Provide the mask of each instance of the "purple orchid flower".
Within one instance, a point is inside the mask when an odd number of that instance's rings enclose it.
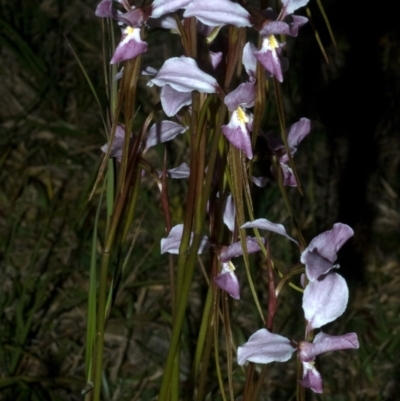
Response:
[[[210,26],[220,26],[228,24],[238,27],[247,27],[251,26],[250,19],[250,14],[241,6],[237,3],[227,0],[220,0],[216,1],[212,0],[192,0],[186,9],[183,15],[184,18],[195,17],[204,24]]]
[[[220,274],[214,278],[214,281],[218,287],[228,293],[233,299],[240,300],[240,285],[237,277],[235,273],[234,274],[235,267],[231,261],[222,263],[222,268]]]
[[[225,97],[224,102],[232,113],[228,125],[221,126],[222,132],[230,143],[238,149],[242,150],[248,159],[252,159],[253,155],[251,139],[251,135],[253,122],[253,115],[245,110],[254,106],[255,96],[255,80],[256,60],[253,53],[255,48],[252,44],[247,43],[243,50],[243,63],[249,76],[249,81],[241,84],[234,90]]]
[[[336,223],[331,230],[322,233],[313,239],[301,255],[301,261],[306,267],[306,272],[308,279],[312,282],[322,275],[327,273],[332,269],[340,266],[334,264],[337,258],[337,253],[346,241],[354,235],[354,231],[348,225],[340,223]]]
[[[194,59],[189,57],[182,56],[180,57],[176,57],[166,60],[161,68],[153,79],[149,81],[147,85],[150,86],[156,85],[162,87],[168,85],[177,91],[187,93],[196,90],[203,93],[215,93],[219,91],[219,87],[215,78],[201,70]]]
[[[111,17],[117,20],[122,27],[122,37],[110,62],[113,64],[132,59],[147,51],[147,43],[141,40],[141,29],[146,23],[149,18],[160,18],[167,14],[187,6],[191,0],[154,0],[152,4],[143,6],[142,8],[131,6],[127,0],[119,0],[118,2],[122,4],[127,12],[123,13],[114,9],[112,0],[103,0],[98,5],[95,12],[96,16],[103,17]]]
[[[289,163],[289,156],[281,139],[267,138],[269,148],[278,156],[280,165],[283,175],[283,185],[288,186],[297,187],[297,182]],[[306,118],[301,118],[298,122],[294,123],[289,129],[287,139],[291,158],[295,154],[298,146],[304,138],[308,135],[311,130],[311,121]]]
[[[109,156],[111,158],[116,158],[118,162],[121,162],[122,158],[123,146],[124,148],[125,129],[124,125],[120,124],[118,124],[116,128],[115,135],[115,136],[111,144],[111,146]],[[109,148],[109,144],[106,144],[101,147],[102,152],[105,154],[107,153]]]
[[[187,128],[174,122],[165,120],[153,125],[150,129],[145,143],[144,152],[145,152],[150,148],[158,144],[174,139],[178,135],[185,132]],[[116,129],[115,136],[112,142],[109,157],[116,158],[118,162],[121,162],[122,154],[124,145],[125,129],[122,124],[118,124]],[[107,143],[101,147],[102,153],[107,153],[109,145]]]
[[[302,341],[297,343],[277,334],[272,333],[265,329],[261,329],[254,333],[244,345],[238,348],[238,362],[241,366],[247,361],[266,364],[274,361],[283,362],[288,360],[296,350],[303,367],[303,376],[300,382],[302,386],[308,388],[317,393],[323,393],[322,379],[314,364],[315,357],[325,352],[346,349],[356,349],[360,347],[356,333],[350,333],[340,336],[331,336],[321,332],[315,336],[313,343]],[[348,298],[348,289],[345,280],[337,274],[331,272],[308,284],[303,295],[303,308],[307,324],[306,338],[314,330],[338,318],[344,312]]]
[[[161,254],[168,252],[172,254],[179,254],[179,250],[182,239],[184,224],[178,224],[172,228],[169,234],[166,238],[161,238]],[[198,250],[198,254],[202,253],[209,248],[210,244],[208,238],[205,236],[203,236]],[[190,243],[192,242],[193,232],[191,235]]]
[[[300,383],[304,388],[309,388],[316,393],[323,393],[323,385],[321,376],[315,367],[314,361],[316,356],[331,351],[350,349],[359,349],[359,343],[356,333],[350,333],[339,336],[331,336],[321,332],[315,336],[313,343],[302,341],[297,344],[285,337],[272,333],[265,329],[260,329],[250,337],[248,341],[242,346],[238,348],[238,362],[241,366],[247,361],[264,364],[272,362],[284,362],[290,359],[295,350],[303,366],[303,376]]]
[[[255,56],[264,68],[276,78],[279,82],[283,82],[283,76],[281,58],[282,49],[284,45],[279,43],[275,36],[276,35],[282,35],[297,36],[299,28],[308,22],[307,18],[300,16],[291,15],[294,11],[308,3],[308,0],[296,1],[287,0],[283,3],[284,7],[279,16],[270,8],[264,11],[264,20],[259,31],[263,38],[261,49],[255,52]],[[288,23],[283,21],[283,19],[290,15],[291,21]]]

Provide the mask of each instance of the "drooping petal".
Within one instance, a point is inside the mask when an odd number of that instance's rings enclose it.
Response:
[[[105,18],[108,17],[113,17],[112,6],[112,0],[102,0],[97,6],[95,13],[96,16]]]
[[[306,388],[310,388],[313,392],[318,393],[323,393],[323,384],[322,379],[320,374],[315,367],[313,362],[302,362],[303,370],[303,377],[299,384]]]
[[[222,132],[229,142],[235,147],[240,150],[244,152],[248,159],[252,159],[253,155],[250,133],[252,126],[252,121],[253,119],[251,114],[246,112],[239,106],[232,114],[228,125],[223,125],[221,128]]]
[[[260,218],[262,219],[257,219],[251,222],[246,222],[243,226],[242,224],[241,228],[255,228],[269,231],[274,232],[281,235],[298,244],[298,242],[294,239],[288,235],[283,225],[270,222],[270,221]]]
[[[233,198],[234,197],[230,194],[227,198],[225,202],[224,210],[223,215],[223,221],[230,231],[233,232],[234,230],[235,224],[236,210]]]
[[[237,241],[224,249],[220,254],[220,258],[221,262],[226,262],[235,257],[243,255],[243,250],[241,245],[241,241]],[[256,238],[248,236],[246,239],[246,243],[247,253],[249,254],[257,252],[261,249]],[[262,241],[265,245],[265,239],[261,238]]]
[[[179,250],[182,238],[183,230],[183,224],[178,224],[172,228],[169,234],[166,238],[161,238],[161,254],[167,252],[173,254],[179,254]],[[199,255],[200,254],[209,247],[209,242],[207,237],[203,235],[198,251]],[[193,234],[192,232],[190,243],[192,242]]]
[[[115,136],[111,145],[111,147],[109,155],[110,158],[115,158],[120,162],[121,162],[123,149],[124,146],[125,130],[124,126],[118,124],[116,128]],[[109,145],[107,144],[106,144],[101,147],[101,149],[103,153],[107,153]]]
[[[156,85],[161,87],[167,84],[179,92],[191,92],[194,90],[205,93],[216,93],[218,89],[218,84],[215,78],[199,69],[195,60],[189,57],[181,56],[183,57],[176,57],[166,60],[156,76],[146,84],[149,86]]]
[[[308,325],[307,330],[317,329],[326,324],[333,321],[337,318],[342,315],[346,308],[348,300],[349,292],[345,279],[341,276],[339,274],[330,272],[326,275],[322,276],[317,280],[309,282],[304,291],[303,298],[303,308],[306,321],[307,319]]]
[[[285,16],[291,14],[298,9],[308,4],[309,0],[281,0],[283,6],[282,15]]]
[[[358,338],[356,333],[348,333],[344,335],[338,336],[332,336],[321,332],[316,335],[312,344],[307,342],[300,342],[298,349],[298,356],[302,362],[308,362],[313,361],[316,356],[330,351],[340,350],[347,349],[358,349],[359,345]]]
[[[248,341],[243,346],[239,347],[237,352],[238,364],[242,365],[247,361],[266,364],[275,361],[280,362],[284,362],[290,359],[293,353],[296,349],[292,346],[290,340],[285,337],[272,333],[265,329],[260,329],[250,337]]]
[[[319,277],[319,276],[328,272],[335,267],[333,264],[337,258],[337,252],[348,239],[353,236],[354,232],[347,224],[337,223],[333,225],[333,229],[325,232],[319,235],[312,240],[301,256],[301,262],[306,265],[306,273],[309,280],[313,281]]]
[[[247,82],[239,85],[236,89],[231,92],[225,97],[224,102],[226,104],[230,111],[235,111],[238,107],[249,108],[254,106],[255,96],[255,83]]]
[[[123,34],[122,39],[119,43],[110,62],[112,64],[118,63],[127,60],[132,59],[143,53],[147,51],[147,43],[141,40],[140,33],[140,28],[133,28],[129,26],[123,30]]]
[[[154,0],[151,7],[152,7],[150,15],[151,18],[159,18],[165,14],[174,12],[179,9],[184,8],[192,1],[190,0]]]
[[[307,18],[302,16],[298,16],[292,15],[292,22],[289,23],[281,21],[267,21],[260,30],[260,34],[264,37],[272,35],[288,35],[296,37],[300,28],[308,22]]]
[[[146,150],[155,145],[161,143],[174,139],[177,135],[184,132],[188,129],[183,126],[172,121],[165,120],[158,123],[152,125],[149,131],[145,147]]]
[[[301,118],[298,122],[294,123],[289,129],[288,136],[287,138],[289,147],[297,148],[297,147],[300,143],[309,133],[311,129],[311,122],[309,119],[305,118]]]
[[[236,299],[240,299],[240,287],[239,282],[235,273],[234,272],[235,268],[231,262],[226,263],[222,263],[222,267],[221,272],[218,276],[214,278],[214,281],[219,288],[227,292],[232,298]]]
[[[265,69],[275,77],[279,82],[283,82],[283,76],[281,63],[280,58],[280,51],[281,45],[277,41],[273,35],[263,38],[262,46],[260,50],[255,52],[254,54],[257,59]]]
[[[285,186],[296,187],[297,187],[297,183],[296,178],[291,167],[287,164],[280,161],[280,166],[282,171],[283,177],[283,183]]]
[[[182,164],[175,168],[167,170],[170,177],[174,179],[184,179],[189,177],[190,175],[190,167],[186,164],[188,163],[182,163]]]
[[[237,3],[232,2],[228,0],[192,0],[186,9],[183,15],[184,18],[195,17],[205,25],[213,26],[217,26],[229,24],[238,27],[247,27],[251,26],[250,19],[250,14],[241,6]]]
[[[244,66],[247,73],[250,77],[255,78],[256,70],[257,60],[254,55],[254,52],[258,50],[257,49],[251,42],[247,42],[243,49],[243,53],[242,60]]]
[[[223,54],[222,52],[214,52],[210,51],[210,55],[211,63],[213,69],[216,70],[222,60]]]
[[[253,183],[257,186],[261,188],[265,187],[268,181],[268,178],[266,177],[261,177],[263,176],[258,177],[252,176],[251,179]]]
[[[174,89],[170,85],[166,85],[162,87],[160,96],[162,107],[166,115],[170,117],[175,116],[179,111],[182,107],[186,106],[191,105],[192,101],[192,97],[191,92],[180,92]]]

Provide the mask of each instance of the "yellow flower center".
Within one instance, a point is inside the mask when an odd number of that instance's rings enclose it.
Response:
[[[242,107],[238,107],[236,110],[237,116],[238,119],[241,124],[245,124],[249,122],[249,118],[245,112]]]
[[[268,38],[269,43],[271,50],[278,48],[279,48],[279,43],[275,37],[274,35],[270,35]]]

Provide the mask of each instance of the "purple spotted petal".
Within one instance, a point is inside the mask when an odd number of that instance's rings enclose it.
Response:
[[[281,235],[298,244],[298,242],[294,239],[288,235],[283,225],[279,224],[273,223],[265,219],[257,219],[251,222],[246,222],[245,224],[240,227],[243,228],[255,228],[269,231],[274,232]]]
[[[174,139],[177,135],[183,133],[188,129],[181,125],[171,121],[165,120],[157,124],[153,124],[149,131],[145,147],[146,150],[155,145],[161,143]]]
[[[294,173],[293,175],[293,170],[285,163],[280,162],[280,166],[282,171],[283,177],[283,183],[285,186],[296,187],[297,187],[297,183]]]
[[[249,108],[254,107],[255,95],[255,83],[247,82],[239,85],[236,89],[231,92],[225,97],[224,102],[226,104],[230,111],[235,111],[238,107]]]
[[[298,348],[298,356],[302,362],[310,362],[314,360],[316,356],[327,352],[346,349],[358,349],[359,345],[358,338],[356,333],[348,333],[344,335],[338,336],[332,336],[321,332],[316,335],[312,343],[304,342],[300,342]]]
[[[190,168],[186,163],[182,163],[182,164],[175,168],[167,170],[170,177],[174,179],[184,179],[189,177],[190,175]]]
[[[353,236],[354,232],[349,226],[341,223],[335,223],[333,229],[325,232],[319,235],[312,240],[301,256],[301,262],[306,265],[306,273],[309,280],[313,281],[319,277],[319,276],[328,272],[335,267],[333,264],[337,258],[337,252],[348,239]]]
[[[225,248],[220,254],[220,258],[221,262],[226,262],[235,257],[243,255],[243,251],[240,240]],[[257,252],[261,249],[256,238],[248,236],[246,237],[246,241],[247,253],[249,254]],[[265,244],[265,240],[261,237],[261,241]]]
[[[294,123],[289,129],[288,136],[287,138],[289,147],[297,148],[297,147],[300,143],[309,133],[311,129],[311,122],[309,119],[305,118],[301,118],[298,122]]]
[[[192,101],[192,97],[191,92],[180,92],[174,89],[170,85],[166,85],[162,87],[160,96],[162,107],[166,115],[170,117],[175,116],[179,111],[182,107],[186,106],[191,105]]]
[[[127,60],[132,59],[143,53],[147,51],[147,43],[141,40],[140,33],[140,28],[134,28],[127,26],[123,31],[122,39],[119,43],[110,62],[112,64],[118,63]]]
[[[282,15],[285,16],[291,14],[298,9],[308,4],[309,0],[283,0],[281,1],[283,6]]]
[[[232,114],[231,118],[228,125],[223,125],[221,128],[224,135],[231,144],[238,149],[244,152],[248,159],[252,159],[253,155],[250,133],[252,129],[252,125],[253,117],[251,113],[247,113],[239,106]]]
[[[238,348],[237,356],[239,365],[243,365],[247,361],[266,364],[275,361],[284,362],[290,359],[295,349],[291,344],[290,340],[285,337],[272,333],[265,329],[260,329],[250,337],[248,341],[242,346]]]
[[[300,382],[301,385],[306,388],[310,388],[313,392],[318,393],[323,393],[323,384],[322,379],[320,374],[317,370],[314,365],[314,363],[304,362],[302,363],[303,369],[303,377],[301,381]]]
[[[178,224],[172,228],[167,238],[161,238],[161,254],[168,252],[172,254],[179,254],[179,250],[182,238],[183,230],[183,224]],[[209,242],[207,237],[203,235],[198,251],[199,255],[200,254],[209,247]],[[193,233],[192,233],[190,242],[192,242]]]
[[[250,14],[242,7],[237,3],[232,2],[228,0],[192,0],[186,9],[183,15],[184,18],[195,17],[204,24],[211,26],[217,26],[229,24],[238,27],[242,27],[251,26],[250,19]]]
[[[227,292],[232,298],[236,299],[240,299],[240,287],[239,282],[235,273],[234,272],[234,266],[230,263],[223,263],[222,266],[221,272],[218,276],[214,278],[214,281],[219,288]]]
[[[335,273],[330,272],[326,275],[321,277],[317,280],[310,282],[304,290],[303,299],[303,307],[305,318],[308,323],[308,331],[319,328],[322,326],[335,320],[342,315],[346,308],[348,301],[349,292],[346,282],[343,277]]]
[[[174,12],[179,9],[184,8],[192,1],[190,0],[154,0],[152,4],[152,9],[150,15],[151,18],[159,18],[164,15],[170,13]]]
[[[215,78],[199,69],[195,60],[189,57],[182,56],[168,59],[161,68],[155,78],[154,78],[148,82],[148,86],[156,85],[161,87],[168,84],[174,89],[180,92],[191,92],[194,90],[205,93],[216,93],[218,89],[218,84]]]

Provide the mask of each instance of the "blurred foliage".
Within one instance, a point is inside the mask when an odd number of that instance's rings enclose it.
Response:
[[[84,340],[91,238],[96,202],[86,202],[102,155],[98,148],[106,142],[99,111],[85,79],[67,45],[67,39],[79,57],[105,105],[105,95],[102,63],[101,24],[94,16],[95,2],[50,0],[10,2],[1,0],[0,33],[0,54],[2,61],[0,109],[0,400],[78,400],[84,386]],[[285,105],[290,124],[302,114],[314,120],[314,130],[299,149],[295,162],[304,188],[304,198],[293,190],[290,195],[307,240],[339,220],[355,227],[355,238],[341,252],[341,272],[352,281],[352,298],[345,318],[327,328],[328,333],[358,332],[361,350],[321,356],[320,364],[326,391],[325,396],[308,395],[310,400],[394,400],[399,393],[400,311],[399,285],[400,193],[399,169],[400,147],[398,104],[400,96],[400,48],[398,32],[386,21],[375,23],[373,28],[357,32],[352,19],[359,11],[354,0],[345,11],[333,1],[326,1],[326,9],[337,39],[338,48],[334,50],[315,4],[310,3],[314,21],[331,62],[326,66],[310,29],[305,29],[288,49],[291,64],[285,88]],[[164,234],[158,191],[146,177],[139,204],[140,233],[131,264],[124,277],[106,333],[105,368],[105,392],[110,400],[155,400],[168,343],[170,320],[167,258],[159,256],[159,238]],[[269,364],[265,400],[290,399],[294,391],[295,363],[293,359],[289,364]],[[245,289],[240,304],[231,303],[235,343],[243,343],[259,326],[257,313]],[[193,338],[199,327],[198,305],[202,304],[206,287],[201,271],[197,274],[184,332],[184,370],[194,349]],[[302,314],[298,297],[286,289],[280,301],[277,325],[281,334],[300,333]],[[284,224],[288,217],[275,185],[271,182],[267,190],[255,195],[259,215]],[[298,262],[298,256],[282,238],[271,237],[272,257],[283,270]],[[256,256],[252,262],[261,302],[265,302],[266,267]],[[174,220],[180,221],[182,187],[170,188]],[[245,380],[238,366],[235,372],[236,390],[241,390]],[[148,155],[155,160],[162,158],[162,149],[155,149]],[[178,141],[173,150],[177,159],[184,157]],[[269,166],[264,165],[261,156],[258,169],[268,175]],[[144,109],[154,100],[144,97],[139,99]],[[146,55],[145,62],[155,66],[159,60],[152,60]],[[207,399],[217,400],[211,389]],[[163,43],[160,51],[166,53],[169,47]],[[239,261],[237,272],[244,275]]]

